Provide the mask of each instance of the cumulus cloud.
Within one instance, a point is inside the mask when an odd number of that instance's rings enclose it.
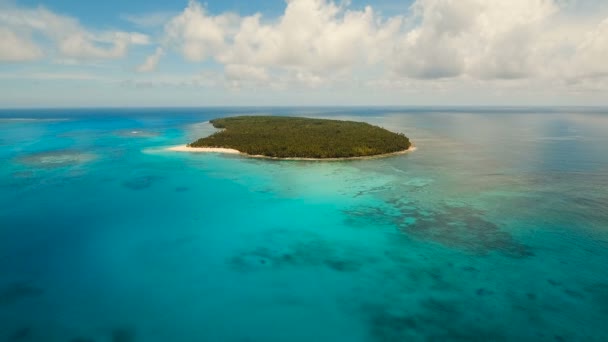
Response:
[[[556,10],[555,4],[547,0],[521,0],[499,1],[471,0],[454,1],[450,0],[419,0],[413,5],[414,17],[420,21],[420,25],[407,33],[405,41],[398,47],[398,56],[403,56],[394,66],[397,73],[406,76],[421,78],[433,78],[456,77],[464,74],[480,78],[503,78],[508,79],[525,77],[534,72],[532,64],[537,57],[535,48],[536,44],[535,38],[542,34],[543,24]]]
[[[284,14],[276,24],[262,24],[260,15],[245,18],[234,37],[231,48],[218,57],[223,62],[236,63],[252,63],[268,66],[279,66],[287,68],[305,69],[312,72],[325,72],[350,67],[368,62],[370,48],[377,48],[379,27],[384,27],[385,23],[378,23],[379,17],[375,15],[370,6],[361,11],[350,11],[324,0],[293,0],[288,2]]]
[[[16,72],[14,73],[8,73],[0,74],[0,79],[21,79],[19,80],[28,79],[40,81],[51,80],[61,80],[84,81],[97,81],[106,80],[106,78],[102,76],[81,72],[71,73],[43,72]]]
[[[35,34],[44,37],[52,42],[57,54],[61,57],[76,59],[114,59],[124,57],[131,45],[149,44],[148,36],[140,33],[117,31],[110,31],[94,32],[85,28],[74,18],[57,14],[43,7],[31,8],[21,8],[13,7],[3,7],[0,13],[0,25],[15,31],[23,32],[29,35]],[[29,50],[41,50],[40,46],[30,41]],[[24,46],[21,38],[21,45],[14,46]]]
[[[165,27],[166,35],[166,40],[177,48],[188,61],[201,61],[209,57],[214,56],[221,52],[225,47],[225,40],[230,31],[228,27],[238,19],[235,15],[225,14],[217,16],[212,16],[208,15],[205,8],[197,1],[191,0],[187,8],[180,14],[169,21]]]
[[[580,44],[576,48],[576,53],[573,58],[577,65],[571,72],[576,76],[581,77],[589,76],[590,77],[604,77],[608,76],[608,63],[606,62],[608,57],[608,17],[594,28],[585,33],[581,40]]]
[[[155,52],[151,55],[147,57],[143,64],[139,65],[137,69],[138,72],[148,72],[155,71],[157,67],[160,60],[164,54],[165,52],[163,48],[162,47],[158,47]]]
[[[163,45],[177,51],[188,61],[197,62],[211,59],[224,65],[227,79],[243,81],[243,77],[273,84],[287,80],[320,86],[339,75],[350,74],[353,79],[362,75],[372,81],[388,80],[382,84],[404,84],[399,79],[428,80],[443,79],[506,80],[538,78],[550,80],[581,77],[603,77],[608,71],[604,61],[608,47],[608,16],[602,21],[564,20],[568,15],[580,17],[582,12],[573,10],[581,7],[576,0],[512,0],[508,1],[468,0],[416,0],[407,12],[389,17],[382,16],[370,6],[359,10],[351,9],[347,2],[338,3],[327,0],[287,0],[283,14],[274,20],[265,19],[259,14],[244,16],[228,13],[212,15],[197,0],[190,0],[186,9],[166,24]],[[567,30],[561,27],[568,21]]]
[[[269,76],[264,68],[246,65],[227,65],[225,68],[225,72],[226,78],[230,80],[243,81],[256,81],[260,82],[269,80]]]
[[[133,44],[139,45],[148,44],[147,36],[135,33],[113,32],[95,36],[86,32],[72,31],[71,33],[61,37],[57,42],[59,51],[62,56],[78,59],[114,59],[124,57],[127,53],[128,47]]]
[[[40,48],[29,39],[29,37],[23,37],[8,29],[9,28],[0,27],[0,62],[18,62],[35,60],[41,58],[43,54]]]
[[[420,88],[429,89],[438,84],[443,89],[466,82],[470,85],[490,85],[495,88],[511,89],[513,84],[546,84],[581,89],[606,89],[608,85],[608,6],[597,0],[417,0],[400,14],[385,15],[371,6],[353,8],[349,1],[325,0],[286,0],[283,13],[274,18],[268,18],[259,13],[245,16],[234,13],[211,13],[198,0],[190,0],[182,11],[176,14],[160,13],[121,16],[139,28],[158,33],[153,40],[157,45],[156,50],[142,61],[136,70],[142,73],[156,70],[163,56],[173,53],[180,55],[200,72],[198,65],[219,65],[223,73],[220,83],[232,88],[267,86],[271,88],[324,87],[335,85],[379,85],[383,88]],[[14,5],[5,5],[0,12],[0,62],[37,60],[45,55],[72,61],[115,59],[124,58],[134,46],[150,44],[150,36],[141,33],[112,30],[97,31],[85,27],[75,18],[55,13],[43,7],[21,8]]]
[[[284,14],[274,23],[263,22],[261,14],[243,17],[234,14],[210,15],[202,5],[196,1],[192,0],[184,12],[172,19],[166,26],[166,44],[175,46],[188,61],[200,61],[211,57],[226,65],[245,65],[302,70],[307,72],[320,73],[352,67],[359,64],[365,64],[376,58],[378,53],[373,50],[390,41],[392,36],[399,31],[400,19],[394,17],[384,22],[369,6],[360,11],[351,11],[346,8],[324,0],[288,0]]]

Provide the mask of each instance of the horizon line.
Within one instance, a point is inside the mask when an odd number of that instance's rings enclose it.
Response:
[[[536,104],[534,105],[211,105],[189,106],[35,106],[27,107],[23,106],[7,107],[0,107],[0,111],[13,110],[80,110],[111,109],[207,109],[205,108],[213,109],[217,108],[232,109],[263,108],[316,108],[321,109],[330,108],[379,108],[396,109],[419,108],[425,109],[460,108],[519,109],[537,108],[540,109],[558,109],[562,108],[567,109],[573,108],[582,109],[608,109],[608,105],[554,105]]]

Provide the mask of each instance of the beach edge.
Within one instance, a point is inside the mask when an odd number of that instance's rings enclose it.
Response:
[[[296,161],[337,161],[362,160],[384,158],[406,154],[417,150],[417,147],[412,144],[408,149],[394,152],[368,156],[349,157],[339,158],[309,158],[289,157],[285,158],[260,155],[253,155],[242,152],[235,149],[216,147],[191,147],[185,144],[165,148],[166,151],[176,152],[197,153],[217,153],[234,155],[238,155],[249,158],[273,160]]]

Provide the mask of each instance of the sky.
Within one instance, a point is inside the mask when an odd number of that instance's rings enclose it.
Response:
[[[175,0],[116,0],[94,1],[70,0],[0,0],[0,108],[27,107],[180,107],[207,106],[476,106],[608,106],[608,1],[602,0],[289,0]]]

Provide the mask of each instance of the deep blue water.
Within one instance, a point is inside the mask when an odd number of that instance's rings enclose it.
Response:
[[[204,109],[3,110],[0,115],[0,341],[504,341],[607,341],[608,333],[608,110],[577,108],[218,108]],[[419,148],[411,154],[383,159],[341,162],[304,162],[254,160],[228,155],[167,152],[162,149],[211,133],[204,121],[226,115],[270,113],[362,120],[407,134]]]

